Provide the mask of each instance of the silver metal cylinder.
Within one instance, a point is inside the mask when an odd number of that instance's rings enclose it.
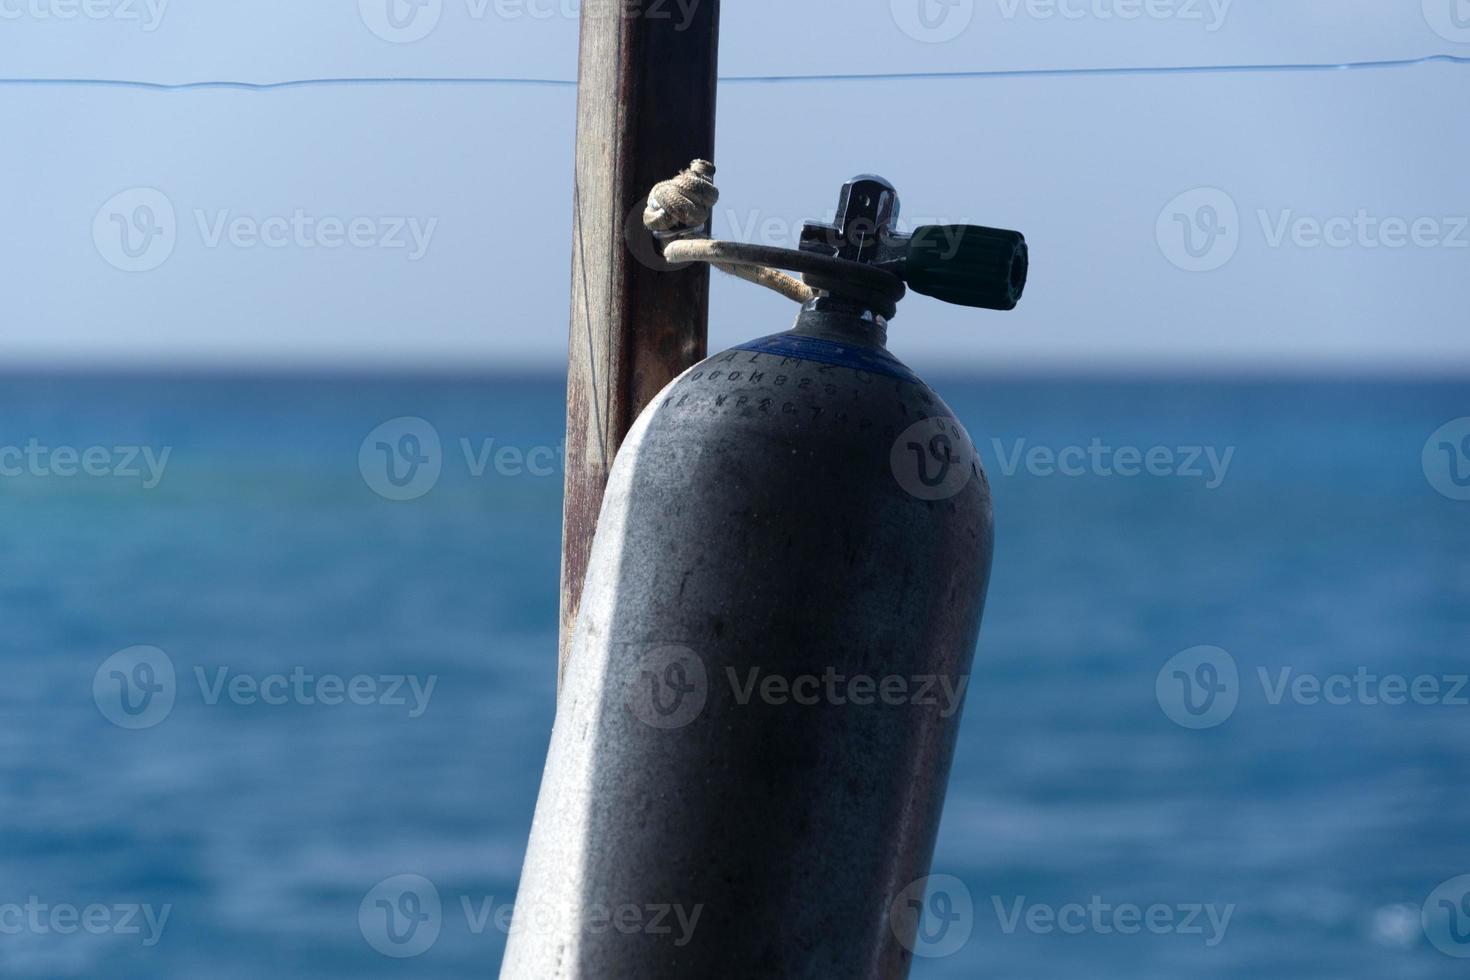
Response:
[[[501,980],[672,980],[676,978],[899,978],[907,976],[914,944],[913,884],[928,872],[989,575],[993,539],[989,488],[968,435],[939,397],[883,348],[883,323],[820,300],[804,309],[795,329],[713,356],[675,380],[640,417],[620,451],[608,485],[526,858]]]

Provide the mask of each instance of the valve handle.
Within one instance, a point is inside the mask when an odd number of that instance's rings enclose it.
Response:
[[[1014,310],[1021,297],[1027,280],[1029,257],[1026,241],[1020,232],[967,225],[925,225],[914,231],[904,258],[902,276],[914,291],[952,304],[1002,311]]]

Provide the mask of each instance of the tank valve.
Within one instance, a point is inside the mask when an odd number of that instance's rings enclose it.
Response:
[[[873,265],[895,274],[916,292],[956,305],[1004,311],[1014,310],[1024,290],[1028,271],[1028,248],[1020,232],[967,225],[925,225],[906,235],[895,230],[900,204],[896,188],[882,177],[863,175],[848,181],[842,189],[835,221],[831,224],[811,222],[803,227],[800,250]]]
[[[809,222],[803,226],[798,249],[713,240],[705,236],[709,209],[719,195],[712,182],[713,164],[697,160],[689,171],[654,188],[645,221],[669,262],[707,262],[803,303],[824,294],[859,305],[882,317],[891,319],[907,288],[951,304],[1001,311],[1014,310],[1023,294],[1029,270],[1028,246],[1021,232],[968,225],[924,225],[907,235],[896,230],[901,205],[895,187],[882,177],[861,174],[844,184],[833,223]],[[800,281],[777,271],[781,268],[803,274]]]

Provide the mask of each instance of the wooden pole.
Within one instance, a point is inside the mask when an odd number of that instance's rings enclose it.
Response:
[[[578,90],[564,515],[558,677],[565,667],[603,494],[614,455],[639,411],[675,376],[706,355],[709,270],[702,263],[676,271],[665,268],[642,237],[641,216],[645,197],[654,184],[677,174],[695,158],[714,159],[719,0],[675,4],[664,0],[586,0],[582,8]]]

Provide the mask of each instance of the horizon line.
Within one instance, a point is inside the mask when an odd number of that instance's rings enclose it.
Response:
[[[1274,361],[1186,359],[1132,363],[1075,360],[1049,363],[1033,359],[979,360],[969,364],[942,363],[922,356],[908,358],[909,365],[931,378],[1166,382],[1170,381],[1269,382],[1470,383],[1470,361],[1450,364],[1415,361],[1395,363],[1344,361],[1311,364]],[[394,380],[445,379],[560,380],[566,376],[565,364],[535,360],[473,363],[442,361],[395,364],[387,362],[315,359],[292,361],[197,360],[193,361],[133,360],[110,362],[75,359],[17,361],[13,358],[0,366],[0,383],[63,377],[143,378],[272,380],[355,379]]]

